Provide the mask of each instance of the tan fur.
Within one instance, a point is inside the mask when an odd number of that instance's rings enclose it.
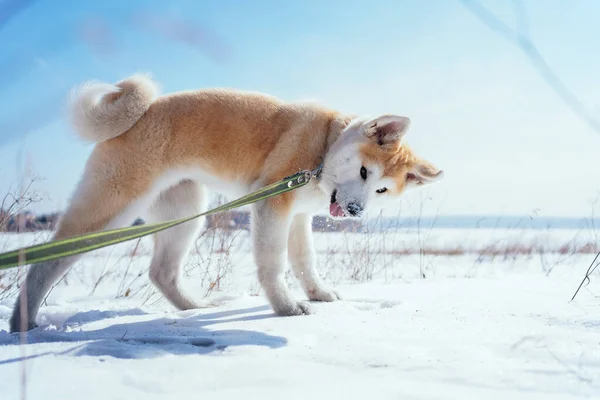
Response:
[[[304,169],[314,169],[354,118],[315,104],[291,104],[263,94],[231,90],[211,89],[175,93],[155,98],[158,89],[146,76],[134,76],[114,85],[94,84],[83,87],[73,101],[73,121],[81,137],[97,143],[86,165],[82,179],[55,233],[56,239],[129,224],[139,211],[149,209],[157,220],[183,217],[200,211],[206,201],[204,190],[205,180],[223,182],[245,193]],[[314,198],[327,204],[331,192],[326,193],[313,182],[306,187],[255,204],[253,216],[255,258],[259,268],[259,279],[276,312],[281,315],[296,315],[308,312],[308,305],[295,301],[284,285],[282,265],[289,231],[290,245],[301,248],[290,250],[291,261],[311,300],[334,301],[340,295],[322,283],[314,266],[314,252],[309,234],[311,209],[299,211],[297,198],[309,204]],[[192,308],[196,305],[182,292],[177,284],[181,261],[197,226],[161,233],[156,239],[151,278],[177,308]],[[409,119],[384,119],[380,128],[376,124],[370,128],[379,142],[386,141],[384,148],[373,141],[361,146],[361,157],[379,164],[386,175],[394,178],[397,183],[395,190],[401,192],[408,173],[420,163],[407,146],[391,146],[405,133]],[[33,265],[27,278],[28,320],[25,326],[18,312],[20,301],[15,305],[11,327],[12,331],[33,326],[41,300],[51,286],[74,262],[75,258],[50,264]],[[432,175],[438,170],[423,167],[419,171]],[[393,130],[402,126],[400,133]]]
[[[383,166],[383,176],[388,177],[393,179],[396,185],[394,188],[387,188],[396,193],[402,192],[405,186],[407,172],[413,168],[417,160],[408,146],[404,144],[393,149],[383,148],[375,143],[369,143],[361,145],[361,153],[362,157],[365,162],[373,162]]]
[[[318,155],[324,154],[330,132],[329,127],[336,114],[328,110],[306,107],[285,105],[273,99],[248,93],[208,90],[165,96],[153,103],[144,116],[132,129],[114,140],[99,144],[94,152],[106,153],[111,158],[104,161],[116,172],[120,163],[126,162],[128,169],[144,170],[144,177],[151,181],[158,173],[170,168],[200,165],[221,179],[250,184],[265,174],[266,183],[277,180],[286,174],[318,165]],[[283,148],[297,149],[291,156],[286,152],[281,152]],[[119,178],[121,184],[128,183]],[[111,171],[105,171],[110,177]]]

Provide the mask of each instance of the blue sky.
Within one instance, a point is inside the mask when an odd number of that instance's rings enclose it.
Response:
[[[173,1],[140,0],[95,2],[38,0],[34,1],[0,0],[0,11],[8,4],[24,4],[23,9],[10,15],[0,13],[0,190],[4,191],[28,172],[45,178],[35,186],[49,197],[32,209],[42,212],[63,209],[93,147],[77,140],[65,120],[64,107],[69,89],[88,78],[112,82],[139,71],[151,72],[166,92],[216,86],[263,91],[287,100],[316,100],[350,113],[399,113],[414,120],[407,140],[419,153],[447,171],[443,183],[409,195],[399,204],[400,214],[416,214],[425,199],[423,214],[531,214],[561,216],[589,216],[593,201],[600,193],[600,135],[585,124],[551,90],[519,49],[489,29],[457,0],[328,1]],[[587,0],[523,0],[529,35],[550,65],[593,115],[600,117],[600,27],[597,23],[600,3]],[[516,27],[515,1],[479,1],[509,26]],[[201,43],[188,43],[168,37],[160,27],[183,24],[200,33]],[[399,210],[386,210],[395,216]]]

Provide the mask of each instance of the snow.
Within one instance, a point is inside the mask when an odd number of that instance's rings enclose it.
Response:
[[[40,328],[26,335],[27,345],[18,345],[22,337],[6,332],[15,290],[6,290],[0,301],[0,391],[2,399],[20,399],[23,370],[26,374],[26,398],[49,400],[71,398],[99,399],[170,398],[245,399],[569,399],[600,398],[600,299],[600,277],[597,273],[573,302],[569,301],[594,255],[577,253],[568,257],[551,251],[532,255],[484,257],[478,254],[442,255],[399,254],[389,250],[410,236],[318,233],[316,240],[322,273],[342,294],[345,300],[334,303],[313,303],[314,315],[288,318],[274,316],[257,285],[246,231],[233,235],[205,236],[191,255],[186,270],[185,287],[199,299],[205,296],[216,306],[201,310],[175,311],[148,285],[147,268],[151,241],[143,240],[132,258],[134,242],[103,249],[86,256],[53,291],[39,314]],[[432,246],[479,248],[507,235],[522,242],[560,245],[575,236],[576,231],[506,232],[470,232],[432,229],[427,239]],[[34,240],[34,235],[4,236],[7,249]],[[297,298],[306,298],[293,280],[289,279]]]

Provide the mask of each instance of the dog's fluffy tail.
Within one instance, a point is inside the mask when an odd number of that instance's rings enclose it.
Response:
[[[72,91],[70,108],[71,114],[71,120],[79,136],[84,140],[96,143],[102,142],[116,137],[126,132],[143,116],[150,106],[158,93],[158,88],[148,75],[134,75],[113,85],[108,83],[90,82],[85,83]]]

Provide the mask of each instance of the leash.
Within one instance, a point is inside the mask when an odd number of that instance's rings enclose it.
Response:
[[[309,183],[312,178],[318,178],[323,168],[322,162],[315,170],[305,170],[284,178],[280,181],[262,188],[238,199],[222,205],[211,210],[184,218],[151,224],[134,226],[85,234],[22,248],[0,254],[0,270],[11,268],[16,266],[50,261],[91,251],[112,245],[125,242],[171,228],[189,221],[205,216],[229,210],[250,204],[300,188]]]

